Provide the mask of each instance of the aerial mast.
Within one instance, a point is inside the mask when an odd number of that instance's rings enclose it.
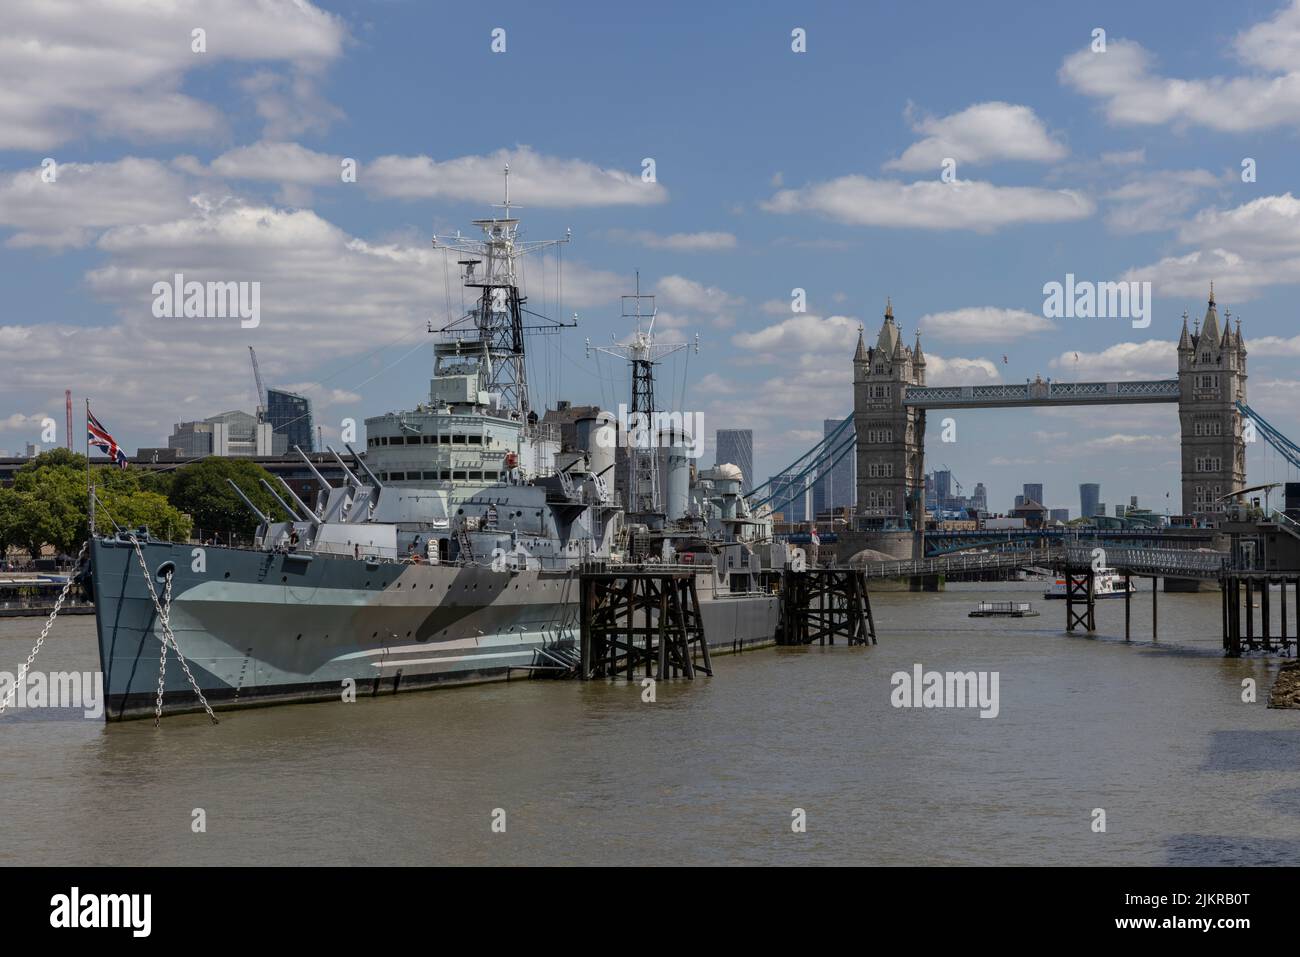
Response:
[[[465,340],[466,353],[479,352],[488,355],[487,390],[499,394],[502,408],[526,420],[531,409],[528,391],[524,335],[537,333],[556,334],[562,327],[577,325],[553,320],[527,309],[527,297],[520,294],[515,262],[524,255],[569,242],[572,233],[567,230],[564,239],[527,242],[518,240],[519,220],[513,217],[509,191],[509,164],[504,169],[504,202],[493,206],[503,210],[503,216],[473,221],[483,232],[482,240],[459,236],[433,238],[433,247],[459,253],[465,287],[479,290],[478,300],[468,313],[437,330],[446,338]]]
[[[662,358],[688,347],[688,343],[655,343],[653,326],[657,311],[653,296],[639,293],[639,274],[638,270],[634,294],[622,296],[622,318],[634,320],[634,333],[627,341],[606,347],[597,347],[597,351],[629,360],[632,378],[631,405],[625,421],[630,434],[626,437],[628,452],[628,513],[657,513],[662,511],[658,477],[658,450],[659,444],[654,387],[654,367]],[[648,313],[642,310],[643,301],[648,303]],[[589,341],[587,351],[590,356],[591,347]]]

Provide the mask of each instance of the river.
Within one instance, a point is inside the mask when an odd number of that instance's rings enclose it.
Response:
[[[1151,641],[1150,593],[1134,598],[1134,642],[1123,642],[1123,601],[1099,601],[1097,636],[1065,635],[1063,603],[1041,600],[1042,583],[969,583],[936,594],[874,593],[878,646],[758,650],[714,659],[715,677],[659,683],[654,704],[627,682],[521,681],[335,704],[301,705],[223,713],[215,728],[201,714],[110,725],[69,710],[13,710],[0,719],[5,768],[0,787],[5,823],[2,864],[1135,864],[1290,864],[1300,857],[1300,712],[1266,709],[1267,693],[1279,660],[1225,660],[1220,651],[1218,594],[1160,594],[1160,640]],[[891,674],[927,670],[997,672],[1000,701],[994,719],[969,708],[898,708],[891,705]],[[97,669],[92,616],[59,620],[35,667],[44,671]],[[0,670],[17,671],[42,623],[35,619],[0,619]],[[969,619],[977,599],[1031,599],[1041,618]],[[1258,702],[1242,702],[1244,678],[1258,681]],[[197,808],[207,830],[194,832]],[[800,808],[807,830],[793,829]]]

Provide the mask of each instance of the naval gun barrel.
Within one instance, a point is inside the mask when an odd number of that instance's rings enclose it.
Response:
[[[350,443],[344,443],[347,450],[353,455],[355,460],[370,478],[378,489],[383,489],[383,485],[369,468],[360,455],[357,454]]]
[[[359,488],[363,485],[347,466],[337,452],[332,447],[327,445],[326,448],[339,464],[347,478],[350,484],[354,485]]]
[[[227,477],[226,481],[244,503],[259,519],[263,525],[269,526],[270,520],[249,498],[237,484],[232,480]]]
[[[295,445],[294,449],[300,456],[324,489],[328,490],[333,489],[331,485],[315,467],[308,456],[299,446]]]
[[[319,521],[312,509],[307,506],[282,477],[277,475],[277,479],[292,499],[303,511],[309,517],[306,519],[316,525]]]
[[[259,483],[273,496],[286,513],[290,516],[292,520],[299,521],[304,520],[294,509],[287,504],[270,484],[264,479],[259,479]]]

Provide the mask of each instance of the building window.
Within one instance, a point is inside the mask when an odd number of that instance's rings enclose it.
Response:
[[[460,470],[454,470],[452,474],[453,480],[466,480],[466,471]]]
[[[439,444],[444,444],[442,445],[450,444],[451,440],[450,435],[445,435],[445,434],[438,437]]]

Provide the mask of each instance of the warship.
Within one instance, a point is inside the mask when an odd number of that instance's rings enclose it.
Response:
[[[367,417],[364,454],[345,444],[352,463],[330,447],[344,477],[331,485],[303,454],[320,487],[310,506],[285,483],[272,491],[289,520],[274,520],[234,487],[260,521],[251,548],[160,541],[143,529],[91,533],[90,571],[108,721],[162,714],[392,694],[442,686],[573,673],[578,659],[580,576],[584,568],[660,562],[693,570],[708,647],[729,651],[773,642],[779,611],[770,570],[782,568],[786,546],[772,544],[770,515],[752,512],[743,495],[740,469],[724,464],[699,471],[683,453],[683,436],[672,437],[667,448],[628,448],[623,483],[616,453],[630,442],[613,413],[598,410],[576,420],[569,443],[529,405],[525,341],[533,332],[559,333],[563,324],[531,312],[516,273],[519,258],[560,240],[523,242],[509,205],[508,172],[504,213],[474,222],[483,237],[434,238],[434,246],[456,255],[469,309],[437,331],[428,399],[411,410]],[[647,353],[632,356],[634,405],[644,394]],[[620,491],[619,485],[659,479],[648,459],[665,460],[662,496],[641,484]]]

